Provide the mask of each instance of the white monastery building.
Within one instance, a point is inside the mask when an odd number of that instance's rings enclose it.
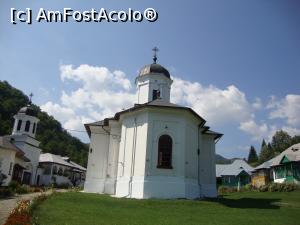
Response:
[[[37,174],[39,162],[39,157],[42,150],[39,147],[40,142],[37,140],[35,138],[37,127],[39,120],[37,117],[37,111],[32,108],[31,103],[28,106],[21,108],[18,113],[14,116],[14,120],[15,118],[12,134],[0,137],[0,172],[7,177],[3,185],[8,185],[10,181],[14,180],[24,184],[35,185],[37,180]]]
[[[206,122],[203,118],[190,108],[170,103],[170,93],[172,82],[171,76],[167,69],[157,63],[156,51],[154,51],[153,63],[145,66],[141,69],[135,81],[137,89],[137,96],[138,102],[131,108],[116,113],[113,117],[97,122],[85,124],[86,129],[91,140],[88,161],[87,175],[84,187],[85,192],[102,193],[108,194],[118,197],[123,197],[143,199],[150,198],[189,198],[216,197],[215,144],[222,134],[211,131],[205,124]]]
[[[42,154],[42,150],[39,147],[40,142],[35,139],[37,129],[37,125],[39,121],[37,117],[37,112],[32,105],[31,106],[31,101],[27,106],[20,109],[14,117],[15,121],[14,122],[13,130],[11,135],[0,136],[0,186],[7,186],[11,181],[15,181],[21,184],[32,185],[43,185],[48,186],[54,183],[58,185],[65,184],[70,184],[70,186],[75,186],[80,185],[85,178],[85,168],[70,160],[69,157],[61,157],[61,156],[48,153]]]

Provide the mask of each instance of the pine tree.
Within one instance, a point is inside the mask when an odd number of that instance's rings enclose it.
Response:
[[[247,160],[249,164],[253,164],[257,162],[258,160],[258,158],[257,153],[254,147],[252,146],[251,146],[249,151],[248,160]]]
[[[274,157],[275,154],[272,147],[270,143],[266,144],[264,140],[263,141],[263,142],[261,146],[261,150],[259,156],[259,162],[262,163],[266,161],[267,161],[273,157]]]

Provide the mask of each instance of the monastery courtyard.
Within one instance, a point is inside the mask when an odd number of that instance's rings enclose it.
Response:
[[[164,224],[194,224],[219,225],[223,224],[238,225],[295,225],[299,224],[300,218],[300,191],[292,192],[244,192],[227,194],[218,199],[210,200],[153,200],[140,200],[120,198],[113,198],[107,195],[90,194],[77,192],[61,193],[52,196],[39,206],[33,215],[38,219],[38,224],[49,225],[61,225],[65,224],[72,225],[94,225],[105,224],[110,225],[133,224],[141,225]]]

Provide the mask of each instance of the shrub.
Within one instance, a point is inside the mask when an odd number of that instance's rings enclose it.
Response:
[[[20,184],[19,183],[15,181],[11,181],[8,186],[12,191],[16,192],[17,188],[21,187],[20,186]]]
[[[20,185],[22,186],[19,185],[16,189],[16,193],[21,194],[26,194],[32,192],[30,186],[26,185]]]
[[[264,185],[262,186],[261,186],[258,188],[259,192],[267,192],[268,190],[268,185]]]
[[[59,183],[61,184],[56,184],[55,187],[58,188],[67,189],[73,186],[69,183]]]
[[[14,193],[10,188],[4,187],[6,188],[1,188],[0,191],[0,198],[5,198],[10,197],[14,195]]]
[[[235,192],[238,190],[236,188],[227,186],[219,186],[218,191],[218,192],[222,194],[223,193],[230,193]]]
[[[241,191],[250,191],[254,189],[254,187],[250,184],[248,184],[246,185],[241,188]]]

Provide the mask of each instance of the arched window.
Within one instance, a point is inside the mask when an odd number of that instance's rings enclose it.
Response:
[[[29,132],[30,126],[30,121],[26,121],[25,130],[27,132]]]
[[[17,128],[17,132],[18,131],[21,129],[22,121],[23,120],[18,120]]]
[[[160,168],[166,168],[171,169],[172,167],[172,138],[168,135],[161,135],[158,142],[158,162],[157,167]]]
[[[35,133],[36,123],[34,123],[33,126],[32,133],[34,134]]]

